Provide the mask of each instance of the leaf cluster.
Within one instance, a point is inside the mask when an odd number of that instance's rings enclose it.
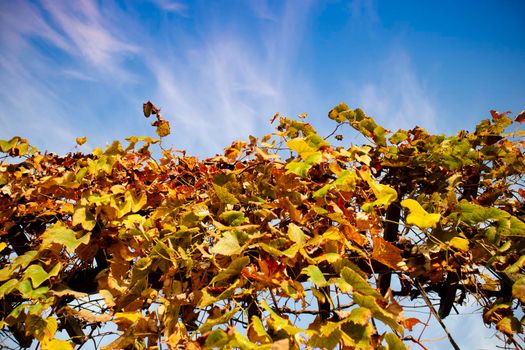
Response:
[[[222,155],[203,160],[164,148],[158,159],[149,150],[170,133],[169,124],[151,102],[144,104],[144,116],[155,115],[158,139],[134,136],[88,154],[70,153],[63,156],[40,152],[19,137],[0,142],[0,151],[5,155],[0,165],[0,300],[0,328],[23,348],[37,340],[43,348],[69,349],[102,336],[105,324],[112,323],[118,328],[118,337],[104,348],[187,348],[296,349],[303,347],[358,349],[404,349],[408,342],[420,343],[411,333],[420,320],[406,316],[400,302],[409,299],[439,300],[438,311],[429,301],[428,306],[437,318],[444,318],[469,295],[483,308],[483,322],[494,326],[510,346],[522,347],[522,312],[525,301],[525,247],[523,238],[525,232],[523,131],[518,130],[523,112],[514,121],[505,113],[492,112],[492,119],[481,121],[473,132],[462,131],[453,136],[433,135],[418,127],[390,133],[359,109],[353,110],[343,103],[328,113],[338,129],[347,125],[370,140],[366,145],[335,146],[305,121],[278,117],[277,131],[260,139],[250,136],[249,141],[234,141]],[[61,330],[67,332],[69,341],[56,339]]]

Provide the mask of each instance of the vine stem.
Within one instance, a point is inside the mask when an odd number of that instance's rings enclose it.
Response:
[[[455,341],[441,318],[430,301],[426,292],[422,287],[418,280],[414,280],[414,284],[420,292],[422,296],[422,297],[434,316],[437,320],[443,329],[447,336],[452,346],[455,350],[460,350],[460,348]]]

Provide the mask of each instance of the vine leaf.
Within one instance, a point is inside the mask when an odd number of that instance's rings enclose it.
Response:
[[[58,222],[53,225],[47,228],[43,235],[42,234],[43,241],[41,245],[41,249],[45,249],[49,247],[50,244],[54,243],[63,244],[71,254],[80,244],[88,244],[90,240],[91,233],[89,232],[77,239],[76,232],[72,230],[67,228],[62,222]]]
[[[341,272],[341,276],[345,282],[349,283],[352,287],[353,291],[360,293],[364,295],[372,296],[379,299],[383,299],[379,292],[372,288],[368,282],[356,272],[351,269],[345,266]]]
[[[512,296],[519,299],[522,303],[525,303],[525,277],[522,277],[515,282],[512,287]]]
[[[376,260],[393,269],[399,269],[400,265],[403,261],[401,254],[401,250],[391,243],[387,241],[381,237],[373,237],[373,244],[372,259]]]
[[[439,213],[435,213],[431,214],[427,212],[416,200],[410,199],[406,199],[401,202],[402,206],[410,210],[410,214],[407,216],[406,221],[408,224],[417,226],[421,229],[430,228],[434,228],[440,220],[441,216]]]
[[[212,249],[213,253],[219,254],[227,256],[230,256],[241,253],[241,247],[237,238],[234,233],[228,231],[223,233],[223,237],[219,239],[219,240]]]

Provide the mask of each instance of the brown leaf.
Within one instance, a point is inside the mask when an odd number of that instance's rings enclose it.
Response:
[[[146,118],[148,118],[152,115],[150,114],[156,114],[161,110],[159,109],[150,102],[152,101],[149,101],[143,104],[143,111]]]
[[[271,118],[270,123],[271,124],[273,124],[275,120],[279,117],[280,113],[278,112]]]
[[[525,120],[525,110],[523,110],[515,117],[515,121],[519,122],[520,123],[524,122]]]

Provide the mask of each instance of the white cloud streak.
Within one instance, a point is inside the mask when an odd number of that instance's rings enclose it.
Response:
[[[173,12],[183,16],[187,16],[187,5],[179,1],[167,0],[152,0],[153,3],[162,10],[168,12]]]
[[[102,84],[110,82],[114,88],[120,84],[132,81],[134,75],[122,66],[122,62],[127,56],[139,53],[138,47],[121,39],[114,27],[110,27],[105,23],[113,23],[104,17],[94,1],[73,1],[45,1],[35,4],[27,1],[5,2],[1,3],[0,20],[1,24],[0,39],[0,78],[3,85],[10,88],[0,91],[0,103],[5,107],[0,112],[0,138],[6,138],[15,135],[24,136],[41,148],[47,148],[61,152],[70,151],[75,137],[85,132],[84,128],[89,125],[97,113],[91,110],[85,120],[70,117],[74,115],[82,116],[83,111],[67,97],[79,98],[79,90],[71,96],[70,87],[77,81]]]
[[[106,88],[113,93],[119,88],[127,103],[135,98],[137,105],[148,99],[159,105],[172,124],[177,146],[202,155],[212,155],[235,139],[244,138],[249,134],[260,134],[260,129],[269,129],[268,120],[277,111],[285,112],[290,109],[290,91],[297,94],[310,90],[293,71],[298,52],[312,4],[308,2],[288,2],[276,5],[265,2],[250,5],[255,15],[249,35],[243,31],[243,17],[231,17],[226,23],[208,19],[221,17],[205,6],[200,18],[195,18],[194,28],[173,32],[173,18],[158,18],[165,45],[150,33],[144,31],[131,12],[127,13],[115,6],[84,0],[74,2],[43,0],[38,5],[23,2],[4,11],[4,17],[22,19],[9,22],[9,35],[5,35],[2,45],[9,53],[2,57],[3,71],[1,79],[14,85],[17,95],[27,95],[30,90],[35,101],[46,101],[38,104],[46,118],[55,118],[57,123],[67,130],[71,124],[66,112],[75,110],[75,106],[57,98],[70,81],[84,82],[99,90]],[[184,15],[189,12],[188,5],[176,1],[154,0],[155,5],[163,11]],[[48,54],[31,41],[36,37],[57,49],[68,58],[65,63]],[[24,124],[37,125],[35,111],[28,106],[16,106],[24,115]],[[147,71],[136,72],[125,63],[129,57]],[[10,124],[10,115],[0,114],[2,123]],[[155,84],[137,89],[137,84],[151,81]],[[82,131],[73,129],[63,135],[80,135]],[[3,100],[9,100],[13,95],[5,93]],[[84,110],[85,114],[90,112],[96,115],[96,110]],[[28,74],[18,74],[25,68]],[[28,19],[35,25],[26,25]],[[309,99],[304,92],[302,98]],[[15,68],[18,63],[22,69]],[[83,114],[77,109],[77,115]]]
[[[206,40],[197,42],[180,52],[175,44],[172,51],[160,58],[150,57],[146,61],[157,82],[156,98],[165,110],[173,116],[176,135],[191,135],[189,144],[205,154],[218,151],[234,139],[246,138],[249,134],[268,127],[268,120],[277,110],[288,107],[285,98],[287,89],[291,89],[289,76],[294,60],[296,43],[300,41],[304,23],[308,15],[308,4],[291,5],[287,3],[275,17],[271,30],[261,28],[255,35],[260,37],[260,41],[244,39],[239,33],[230,29],[214,25],[201,24],[200,31],[205,33]],[[265,21],[268,17],[267,9],[262,11],[259,4],[255,10]]]
[[[97,68],[105,73],[110,72],[113,76],[117,75],[121,79],[125,79],[130,78],[129,73],[124,69],[120,67],[120,62],[127,56],[131,54],[137,54],[140,50],[138,46],[131,44],[120,38],[112,31],[113,28],[108,27],[103,23],[113,23],[102,17],[100,10],[94,2],[88,0],[68,1],[59,2],[46,0],[42,3],[46,9],[58,25],[65,38],[68,40],[69,44],[65,49],[71,56],[76,56]]]
[[[394,49],[378,69],[380,74],[377,80],[368,82],[360,87],[357,99],[358,103],[363,106],[367,114],[377,118],[384,126],[395,131],[399,128],[411,128],[417,125],[433,131],[438,129],[436,122],[437,110],[431,95],[426,86],[425,82],[421,80],[415,72],[408,53],[400,49]]]

